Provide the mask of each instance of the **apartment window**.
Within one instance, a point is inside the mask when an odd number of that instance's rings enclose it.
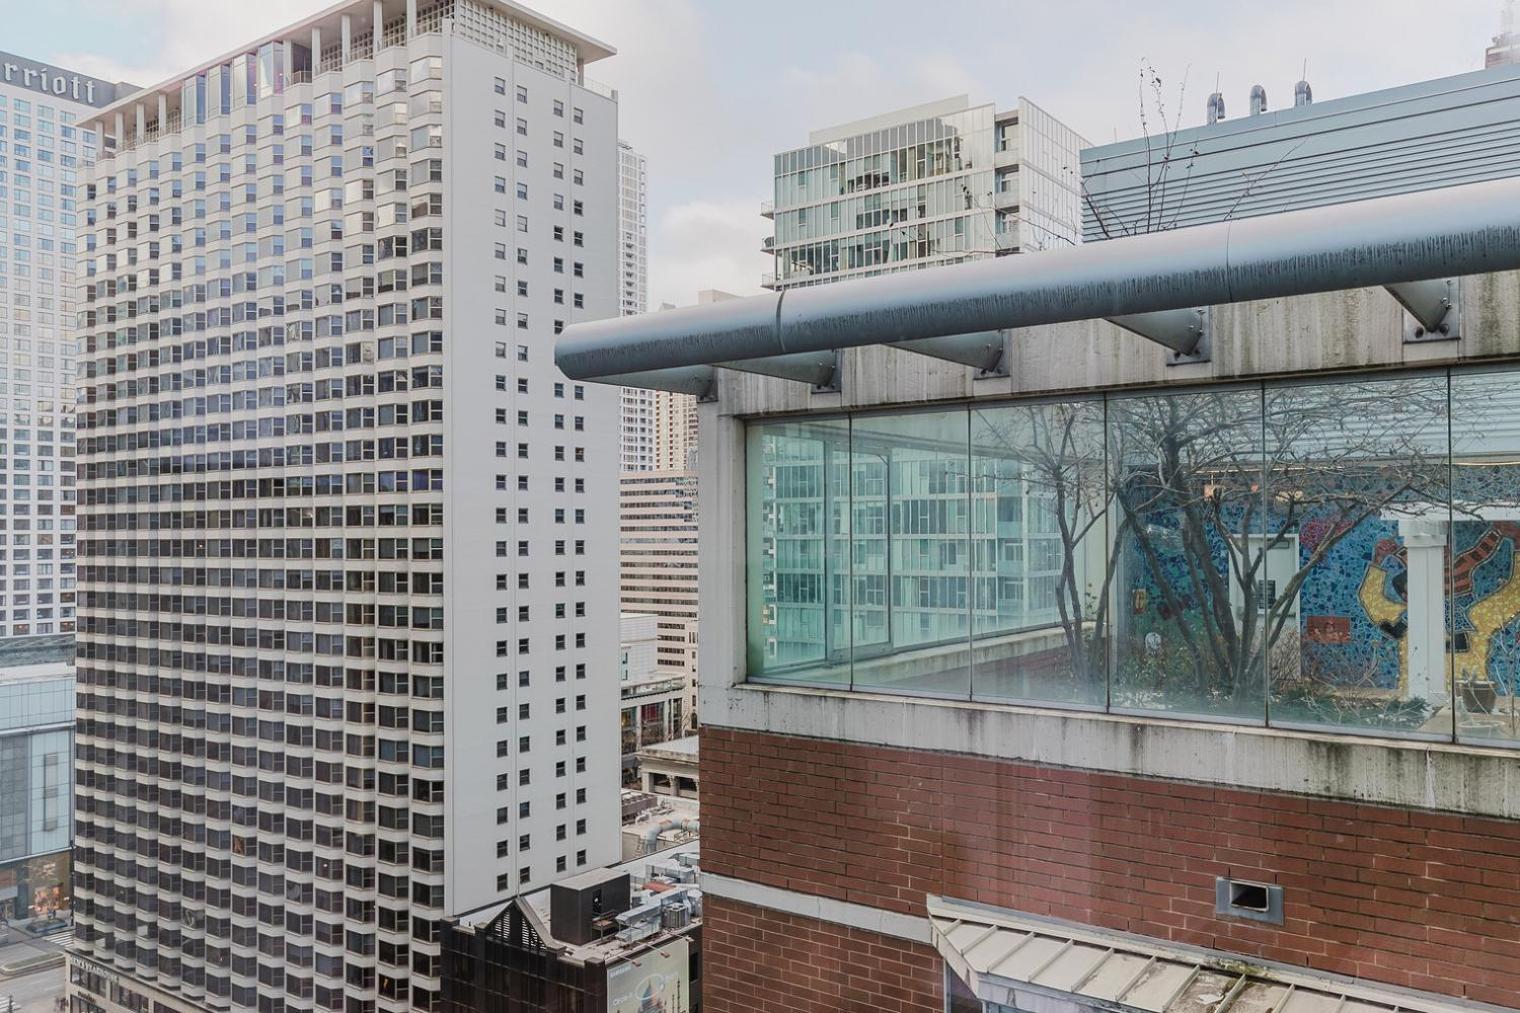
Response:
[[[558,148],[564,148],[564,133],[556,130],[553,134],[553,145]]]
[[[516,184],[515,190],[517,198],[525,200],[528,198],[528,185],[524,182],[520,182]]]
[[[587,852],[584,850],[579,850],[576,854],[576,864],[579,866],[583,866],[587,864]]]
[[[528,220],[526,215],[518,215],[516,218],[517,231],[524,233],[528,233]]]
[[[499,109],[494,111],[494,125],[497,127],[505,127],[506,123],[506,115],[504,111]]]
[[[523,867],[519,869],[519,884],[525,884],[529,882],[531,878],[531,871],[529,867]]]
[[[582,169],[575,169],[573,172],[573,183],[576,185],[584,185],[584,174]]]
[[[495,259],[502,260],[506,260],[506,254],[507,248],[505,243],[494,244],[494,253]]]
[[[517,325],[519,329],[527,329],[529,326],[528,317],[528,313],[517,313]]]
[[[501,176],[495,176],[493,182],[495,192],[504,194],[506,191],[506,178]]]
[[[519,103],[526,103],[528,100],[528,92],[525,86],[519,85],[516,89],[516,98]]]
[[[576,821],[576,833],[578,836],[583,835],[587,832],[587,821],[585,818],[581,818]]]
[[[517,347],[517,361],[524,362],[528,361],[528,346],[520,344]]]
[[[573,108],[573,123],[580,124],[584,122],[584,116],[583,111],[580,107]]]
[[[586,788],[578,788],[576,791],[576,796],[575,800],[576,804],[585,804],[587,797]]]
[[[528,282],[525,280],[519,280],[517,283],[517,293],[519,297],[527,297],[529,293],[528,288]]]
[[[584,148],[583,139],[577,137],[573,139],[572,148],[573,152],[578,155],[584,153]]]
[[[516,120],[516,133],[521,136],[527,136],[528,132],[528,124],[526,118],[518,117]]]
[[[564,179],[564,167],[563,163],[553,163],[553,177],[557,179]]]
[[[562,100],[555,99],[553,102],[553,114],[557,117],[563,117],[565,108]]]
[[[528,263],[528,249],[520,247],[516,251],[516,261],[518,264],[526,266]]]
[[[528,156],[526,151],[519,149],[516,154],[516,163],[519,167],[528,168]]]
[[[496,159],[499,160],[505,161],[507,156],[507,148],[505,144],[498,143],[494,145],[494,154]]]
[[[573,201],[573,214],[579,216],[583,216],[584,212],[584,203],[580,200]]]
[[[502,78],[498,77],[494,79],[494,89],[497,94],[506,94],[506,81]]]

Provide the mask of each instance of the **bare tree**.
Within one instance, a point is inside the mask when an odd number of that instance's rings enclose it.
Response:
[[[1113,661],[1120,695],[1187,693],[1209,708],[1259,707],[1265,672],[1282,684],[1298,678],[1299,592],[1338,546],[1361,527],[1403,507],[1446,502],[1445,390],[1425,379],[1081,401],[978,411],[973,415],[973,454],[1006,462],[1004,467],[979,466],[983,482],[1015,483],[1048,503],[1060,541],[1060,571],[1053,602],[1064,640],[1063,678],[1093,680]],[[1150,629],[1135,632],[1119,613],[1138,592],[1157,601],[1146,606]],[[1319,534],[1301,546],[1298,534],[1311,523]],[[1158,633],[1160,644],[1146,646],[1144,632]],[[1269,578],[1268,562],[1275,552],[1279,562]]]

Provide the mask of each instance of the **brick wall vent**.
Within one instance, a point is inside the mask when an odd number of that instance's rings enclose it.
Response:
[[[1281,925],[1284,920],[1282,887],[1277,885],[1220,877],[1216,879],[1216,914],[1225,917],[1241,918]]]

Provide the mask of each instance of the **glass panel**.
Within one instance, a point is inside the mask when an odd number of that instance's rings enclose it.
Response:
[[[1109,492],[1102,400],[972,410],[971,424],[974,609],[973,694],[976,698],[1050,701],[1098,707],[1105,706],[1109,625],[1106,511]]]
[[[1264,718],[1261,612],[1258,606],[1264,539],[1261,532],[1262,440],[1261,390],[1245,390],[1111,399],[1108,410],[1109,452],[1114,467],[1113,552],[1115,600],[1112,707],[1164,711],[1260,723]]]
[[[1446,568],[1449,519],[1446,380],[1444,376],[1270,388],[1266,392],[1265,438],[1270,464],[1260,535],[1267,545],[1258,597],[1271,679],[1270,721],[1275,725],[1306,725],[1414,736],[1450,737],[1452,728],[1447,660]]]
[[[747,605],[748,674],[751,679],[818,682],[849,685],[848,572],[845,547],[848,543],[848,420],[829,421],[751,425],[747,434]]]
[[[967,412],[962,410],[855,418],[850,432],[857,530],[853,550],[856,596],[853,684],[856,688],[961,696],[969,695],[969,589],[970,567]]]
[[[1455,375],[1451,379],[1452,506],[1448,592],[1453,628],[1450,646],[1458,737],[1470,741],[1520,740],[1520,611],[1520,461],[1520,392],[1513,372]]]

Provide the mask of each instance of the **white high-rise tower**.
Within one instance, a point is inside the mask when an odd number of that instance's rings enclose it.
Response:
[[[619,141],[619,211],[620,311],[623,316],[642,313],[648,310],[647,169],[645,157],[624,141]],[[620,465],[622,471],[644,471],[654,467],[655,399],[650,391],[624,387],[621,394]]]
[[[553,367],[553,337],[570,321],[617,315],[619,304],[617,102],[581,72],[611,48],[507,0],[363,0],[341,4],[199,65],[80,124],[102,136],[83,207],[80,311],[77,937],[70,986],[80,1008],[95,1010],[430,1010],[440,1004],[439,920],[617,859],[617,389],[569,382]]]

